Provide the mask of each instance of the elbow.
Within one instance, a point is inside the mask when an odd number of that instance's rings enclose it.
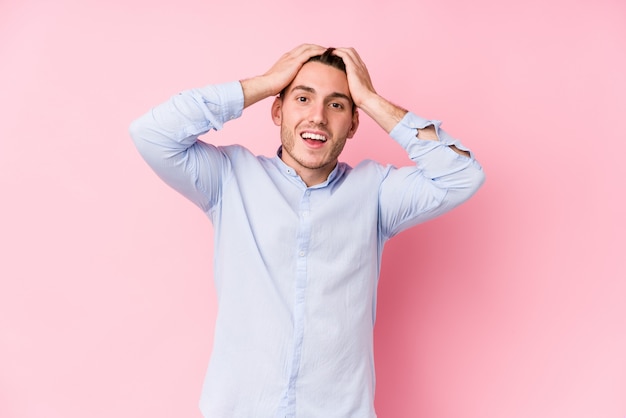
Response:
[[[485,181],[485,173],[481,166],[476,160],[472,160],[468,166],[463,171],[463,175],[459,178],[457,183],[450,188],[456,190],[457,196],[462,197],[463,202],[471,197],[481,188]]]
[[[128,131],[135,148],[144,160],[148,161],[153,159],[152,156],[156,153],[154,141],[151,140],[150,129],[143,119],[143,116],[131,122],[129,126]]]
[[[468,194],[468,198],[472,196],[481,188],[485,181],[486,177],[484,171],[478,162],[477,163],[474,159],[472,168],[473,174],[469,179],[467,186]]]
[[[144,158],[153,151],[151,151],[154,147],[154,131],[146,121],[145,115],[131,122],[128,129],[129,134],[137,150]]]
[[[142,141],[144,130],[145,132],[144,124],[141,123],[141,118],[133,120],[129,126],[129,134],[132,140],[136,146]]]

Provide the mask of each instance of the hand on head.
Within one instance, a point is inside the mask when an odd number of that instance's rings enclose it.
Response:
[[[276,95],[292,82],[300,69],[310,58],[323,54],[328,48],[312,44],[303,44],[284,54],[263,76],[267,82],[272,95]],[[368,71],[364,63],[357,52],[354,48],[334,48],[332,54],[342,58],[346,67],[347,78],[352,98],[357,107],[372,94],[376,94]]]
[[[303,44],[284,54],[280,58],[267,72],[260,76],[242,81],[244,92],[244,108],[267,97],[276,96],[292,82],[304,64],[313,57],[322,55],[328,48],[313,44]],[[355,105],[360,108],[368,99],[377,96],[367,69],[360,57],[354,48],[336,48],[331,52],[342,59],[345,65],[348,84],[352,99]]]
[[[354,102],[357,107],[361,107],[362,103],[376,93],[366,66],[355,49],[353,48],[336,48],[333,52],[334,55],[341,57],[345,64],[348,82],[351,95]]]
[[[262,76],[266,81],[268,88],[272,95],[277,95],[283,89],[293,80],[304,63],[306,63],[311,57],[322,54],[327,49],[321,46],[312,44],[303,44],[286,53]]]

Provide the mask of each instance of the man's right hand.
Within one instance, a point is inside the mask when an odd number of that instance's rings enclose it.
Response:
[[[241,81],[244,97],[244,108],[249,106],[265,98],[279,94],[281,90],[288,86],[295,77],[304,63],[314,56],[323,54],[326,48],[318,45],[310,44],[303,44],[286,53],[263,75]]]

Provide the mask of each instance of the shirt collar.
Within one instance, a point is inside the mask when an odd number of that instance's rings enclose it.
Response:
[[[282,144],[277,148],[276,157],[274,157],[275,163],[281,171],[285,175],[296,179],[303,184],[305,184],[300,177],[294,169],[286,164],[282,159],[282,155],[283,149]],[[309,187],[312,188],[320,188],[325,187],[333,182],[337,177],[343,170],[342,168],[343,164],[338,162],[331,172],[325,182]]]

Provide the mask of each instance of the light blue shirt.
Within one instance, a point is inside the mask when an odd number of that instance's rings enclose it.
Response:
[[[212,354],[199,405],[206,418],[319,418],[376,417],[374,406],[375,375],[373,345],[377,285],[384,243],[400,231],[444,213],[468,199],[480,186],[485,178],[477,160],[456,154],[448,145],[468,150],[439,127],[440,121],[428,121],[409,112],[390,134],[406,151],[415,164],[401,169],[366,160],[353,168],[340,162],[325,182],[308,188],[296,173],[278,157],[256,156],[240,145],[217,147],[198,140],[198,135],[223,128],[224,123],[241,115],[243,108],[243,93],[239,81],[181,92],[132,123],[131,134],[141,155],[161,178],[201,208],[213,222],[215,242],[214,280],[219,304]],[[435,125],[440,141],[416,139],[417,129]]]

